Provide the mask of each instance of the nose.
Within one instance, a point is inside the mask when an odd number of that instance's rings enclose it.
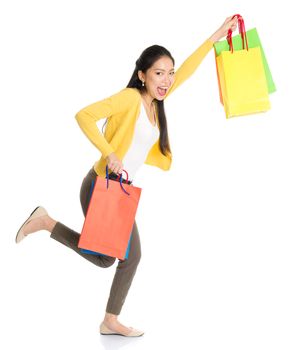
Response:
[[[165,74],[164,77],[163,84],[169,86],[171,83],[171,76],[169,74]]]

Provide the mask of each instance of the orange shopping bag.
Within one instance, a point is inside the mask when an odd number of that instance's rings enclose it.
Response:
[[[81,234],[78,247],[83,249],[118,258],[124,261],[133,226],[138,205],[141,193],[141,188],[122,183],[122,174],[119,181],[109,180],[108,170],[106,166],[106,179],[97,176]]]

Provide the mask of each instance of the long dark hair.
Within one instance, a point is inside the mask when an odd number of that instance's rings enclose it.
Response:
[[[145,49],[137,60],[136,65],[130,80],[126,88],[137,88],[141,94],[146,91],[146,86],[142,86],[142,82],[138,76],[138,71],[142,71],[144,74],[159,58],[166,56],[170,58],[175,65],[174,59],[169,51],[165,48],[156,44]],[[156,100],[157,106],[158,117],[160,134],[159,141],[159,146],[162,154],[167,155],[171,153],[168,136],[167,123],[163,101]]]

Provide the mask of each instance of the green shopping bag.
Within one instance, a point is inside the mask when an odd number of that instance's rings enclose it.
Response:
[[[246,31],[248,46],[250,48],[260,47],[261,51],[263,65],[267,83],[268,92],[271,93],[277,90],[276,89],[266,57],[256,28]],[[219,41],[214,44],[216,59],[220,55],[222,51],[229,51],[229,45],[227,40]],[[242,47],[243,43],[241,38],[241,34],[232,37],[233,45],[234,50],[241,50],[244,48]],[[219,78],[218,76],[219,87],[220,99],[223,105],[219,79]]]

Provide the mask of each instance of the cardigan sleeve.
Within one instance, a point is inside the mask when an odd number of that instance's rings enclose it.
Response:
[[[107,141],[104,136],[100,131],[96,123],[98,121],[101,119],[110,118],[113,114],[117,112],[118,108],[118,94],[94,103],[84,108],[77,113],[75,117],[80,127],[84,133],[87,137],[102,154],[105,159],[109,154],[115,152],[111,146]]]
[[[207,54],[210,51],[213,46],[213,42],[208,39],[186,59],[183,63],[178,69],[175,74],[175,78],[174,82],[171,86],[166,96],[167,97],[178,87],[193,74]]]

